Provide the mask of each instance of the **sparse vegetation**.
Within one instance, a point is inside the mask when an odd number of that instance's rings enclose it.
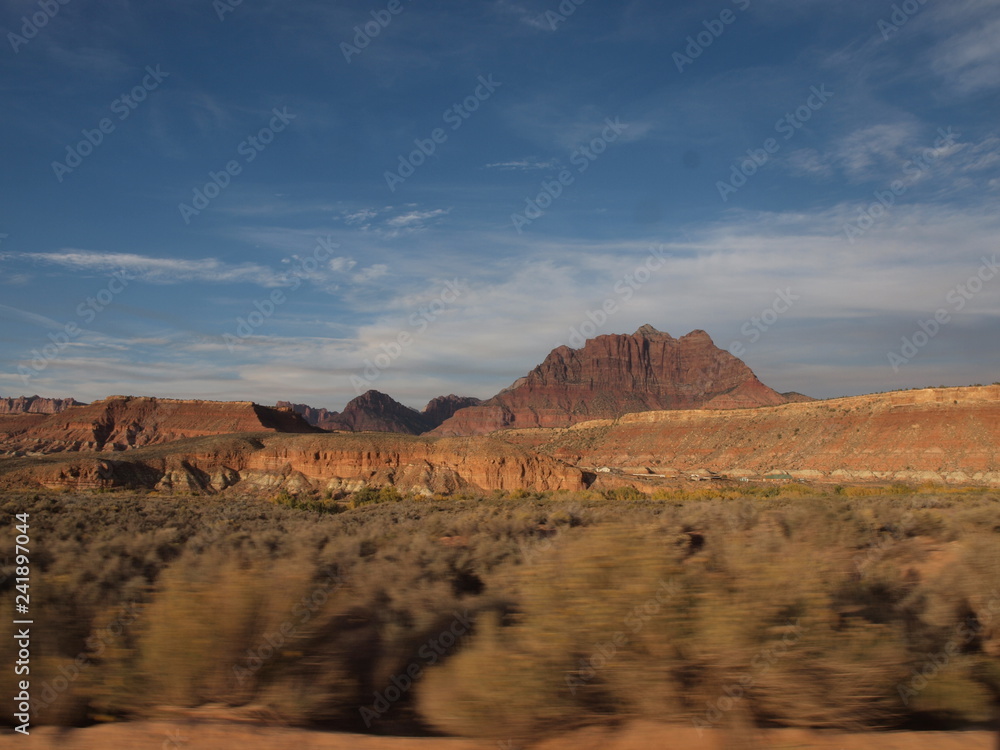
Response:
[[[740,722],[788,726],[864,728],[971,725],[987,721],[1000,694],[1000,496],[995,491],[840,487],[825,492],[793,483],[765,487],[724,485],[645,496],[635,492],[496,493],[464,499],[409,499],[387,489],[364,488],[345,498],[170,498],[132,493],[4,495],[4,513],[30,512],[35,540],[32,605],[42,614],[33,631],[37,723],[69,725],[154,715],[165,706],[260,706],[281,722],[391,732],[437,731],[475,736],[536,737],[551,729],[640,717],[725,727]],[[383,706],[376,702],[412,664],[420,668],[411,688]],[[455,628],[456,617],[468,618],[455,644],[426,651]],[[13,599],[13,568],[0,569],[3,605]],[[0,659],[14,661],[8,622],[0,634]],[[8,669],[0,679],[8,692],[15,675]],[[7,527],[0,543],[12,549]]]

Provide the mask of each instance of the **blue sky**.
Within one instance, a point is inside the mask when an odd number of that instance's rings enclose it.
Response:
[[[993,0],[906,1],[726,0],[703,2],[504,0],[458,3],[180,0],[164,3],[5,0],[0,11],[0,138],[0,394],[66,396],[89,400],[117,394],[304,402],[337,409],[368,386],[416,407],[445,392],[488,397],[531,369],[554,347],[601,333],[630,333],[646,322],[677,337],[699,328],[742,357],[771,387],[829,397],[903,388],[1000,381],[1000,274],[994,269],[1000,245],[1000,4]]]

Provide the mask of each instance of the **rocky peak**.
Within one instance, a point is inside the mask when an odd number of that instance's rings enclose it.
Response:
[[[715,346],[709,334],[698,329],[678,339],[647,324],[631,335],[603,335],[587,341],[579,350],[560,346],[524,378],[482,404],[461,410],[434,431],[438,434],[457,435],[480,434],[503,428],[564,427],[589,419],[616,418],[628,413],[657,410],[754,407],[786,403],[783,397],[759,381],[747,365],[733,355]]]

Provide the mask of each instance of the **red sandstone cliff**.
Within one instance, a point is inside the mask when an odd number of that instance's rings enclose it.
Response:
[[[184,438],[243,432],[319,432],[293,412],[260,406],[251,402],[221,402],[115,396],[87,405],[74,406],[35,422],[29,427],[13,434],[7,434],[0,442],[0,452],[15,453],[33,452],[50,453],[65,451],[118,451],[140,446],[165,443]]]
[[[478,490],[577,490],[585,488],[584,473],[548,456],[489,437],[438,439],[392,434],[367,434],[259,435],[250,436],[223,436],[180,441],[167,449],[159,445],[107,456],[69,454],[45,459],[13,458],[0,462],[0,486],[89,489],[119,487],[216,493],[232,488],[237,492],[319,491],[350,492],[365,486],[389,486],[425,494]]]
[[[696,330],[678,340],[645,324],[632,335],[603,335],[587,341],[581,350],[562,346],[552,351],[541,365],[508,389],[478,406],[462,409],[433,432],[440,435],[461,435],[482,434],[503,428],[564,427],[589,419],[614,418],[627,413],[657,410],[751,408],[785,403],[788,399],[763,384],[741,360],[714,345],[707,332]]]

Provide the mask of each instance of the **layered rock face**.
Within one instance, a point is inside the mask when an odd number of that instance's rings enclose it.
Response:
[[[552,351],[542,364],[511,387],[480,405],[460,410],[433,432],[440,435],[466,435],[483,434],[505,428],[564,427],[589,419],[616,418],[627,413],[658,410],[752,408],[786,403],[786,398],[763,384],[741,360],[714,345],[707,332],[696,330],[678,340],[647,325],[630,335],[603,335],[587,341],[581,350],[562,346]]]
[[[21,431],[10,432],[0,440],[0,453],[51,453],[65,451],[117,451],[198,436],[264,431],[308,433],[319,431],[291,411],[263,407],[251,402],[222,402],[115,396],[87,405],[75,406],[33,423]]]
[[[584,473],[560,461],[508,443],[485,437],[466,439],[433,439],[401,435],[341,434],[228,436],[181,441],[165,452],[162,448],[142,448],[112,457],[68,454],[47,460],[12,459],[0,464],[0,486],[35,486],[82,489],[121,487],[216,493],[234,488],[234,492],[261,492],[323,490],[351,492],[365,486],[390,486],[425,494],[475,490],[576,490],[585,488]]]
[[[500,433],[506,439],[581,467],[651,467],[655,473],[686,473],[707,468],[735,477],[761,478],[774,471],[799,479],[834,482],[889,481],[1000,485],[1000,385],[906,391],[731,411],[666,411],[629,414],[618,419],[580,423],[568,430],[510,432]]]
[[[36,395],[30,397],[0,398],[0,415],[19,414],[53,414],[61,412],[70,407],[85,405],[72,398],[62,399],[43,398]]]

